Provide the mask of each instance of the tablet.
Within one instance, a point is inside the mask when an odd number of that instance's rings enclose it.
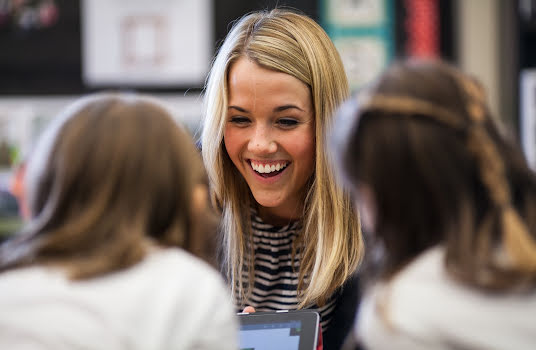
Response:
[[[240,327],[240,350],[315,350],[317,343],[320,318],[318,312],[311,310],[301,310],[297,311],[258,312],[252,313],[239,313]]]

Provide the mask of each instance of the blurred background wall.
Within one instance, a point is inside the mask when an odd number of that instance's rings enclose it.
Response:
[[[522,143],[531,162],[536,162],[535,148],[536,112],[536,0],[318,0],[314,1],[198,0],[40,0],[0,0],[0,170],[0,189],[6,187],[13,169],[29,151],[43,127],[63,107],[81,95],[103,90],[138,91],[158,95],[176,110],[178,117],[196,134],[201,117],[201,96],[205,77],[213,56],[235,19],[250,11],[285,6],[299,9],[319,22],[333,39],[342,56],[353,90],[374,79],[389,63],[398,58],[411,56],[443,58],[474,74],[486,86],[494,115],[505,123],[509,132]]]

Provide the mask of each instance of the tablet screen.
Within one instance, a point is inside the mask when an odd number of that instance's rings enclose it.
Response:
[[[309,311],[281,312],[264,313],[240,314],[240,350],[312,350],[315,348],[317,339],[319,316],[317,312]]]
[[[301,321],[288,321],[290,322],[274,323],[265,323],[246,325],[242,325],[240,333],[240,350],[263,350],[276,349],[299,350],[299,346],[301,326]]]

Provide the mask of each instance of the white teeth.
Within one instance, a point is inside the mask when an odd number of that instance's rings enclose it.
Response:
[[[280,163],[269,165],[268,164],[264,165],[251,162],[251,165],[253,169],[259,173],[270,173],[272,172],[281,170],[285,168],[288,164],[289,163]]]

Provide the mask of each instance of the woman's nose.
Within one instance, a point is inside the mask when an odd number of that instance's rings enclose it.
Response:
[[[277,150],[277,144],[273,137],[272,133],[265,127],[257,127],[254,132],[249,142],[248,147],[249,151],[255,154],[266,154],[275,153]]]

